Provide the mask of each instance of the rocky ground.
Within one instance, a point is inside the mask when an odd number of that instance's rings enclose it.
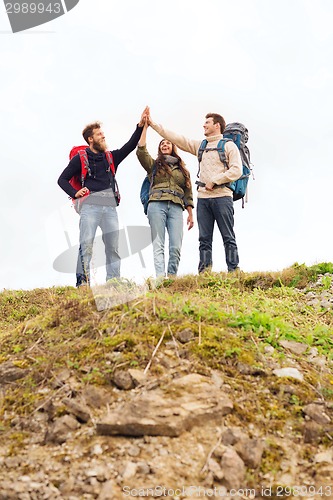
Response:
[[[104,500],[142,497],[151,498],[287,498],[297,496],[304,499],[333,498],[333,404],[315,389],[312,393],[316,395],[281,425],[276,425],[280,405],[299,404],[308,367],[314,368],[319,375],[332,376],[332,365],[327,358],[305,344],[291,340],[280,341],[285,357],[283,368],[275,359],[273,346],[266,347],[260,368],[241,363],[236,366],[239,377],[236,382],[228,373],[216,369],[198,370],[187,357],[186,346],[193,342],[193,332],[186,328],[170,341],[161,343],[145,369],[121,368],[115,373],[110,386],[99,386],[81,383],[70,369],[59,368],[38,390],[43,398],[31,415],[4,414],[2,425],[10,424],[11,431],[2,435],[0,450],[0,499],[25,500],[64,499],[68,500],[95,499]],[[320,276],[305,298],[312,307],[320,307],[323,315],[333,306],[332,275]],[[27,370],[10,361],[0,364],[0,405],[8,386],[18,384],[27,374]],[[270,414],[262,414],[260,397],[275,399]],[[111,355],[120,356],[121,348]]]

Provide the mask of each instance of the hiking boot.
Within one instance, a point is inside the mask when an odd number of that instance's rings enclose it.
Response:
[[[239,272],[240,270],[240,269],[237,265],[237,267],[232,269],[228,269],[228,273],[230,273]]]

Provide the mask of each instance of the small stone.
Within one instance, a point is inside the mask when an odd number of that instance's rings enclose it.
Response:
[[[136,457],[140,455],[141,451],[139,447],[135,445],[131,446],[127,449],[127,454],[132,457]]]
[[[318,453],[317,453],[314,458],[314,462],[317,463],[328,463],[332,464],[333,462],[333,449]]]
[[[145,462],[139,462],[137,465],[137,473],[140,474],[144,475],[148,475],[151,473],[151,469],[149,465]]]
[[[63,403],[69,411],[71,413],[81,422],[83,423],[87,423],[90,419],[90,415],[89,408],[81,402],[71,399],[67,398],[63,400]]]
[[[320,440],[324,433],[323,427],[313,421],[310,421],[305,423],[304,432],[304,442],[306,443],[317,444]]]
[[[239,456],[234,449],[228,448],[223,455],[221,462],[221,467],[223,474],[223,485],[230,489],[240,489],[244,483],[246,469],[243,460]]]
[[[303,412],[307,415],[313,420],[319,424],[324,425],[329,424],[331,421],[330,417],[326,414],[322,405],[318,405],[313,403],[308,405],[307,405],[303,408]]]
[[[136,386],[141,385],[143,385],[147,380],[147,375],[143,370],[133,369],[129,369],[128,372],[130,375]]]
[[[125,390],[129,390],[133,388],[134,388],[134,383],[133,379],[128,371],[122,371],[117,371],[114,375],[112,380],[115,385],[120,389]]]
[[[273,370],[273,374],[279,377],[288,377],[296,379],[300,381],[303,381],[303,376],[299,371],[298,369],[289,367],[287,367],[285,368],[277,369]]]
[[[189,342],[195,336],[193,332],[190,328],[187,328],[177,333],[176,336],[177,340],[182,343],[184,344]]]
[[[135,476],[137,471],[137,464],[133,462],[127,462],[122,473],[123,479],[129,479]]]
[[[303,354],[307,351],[308,347],[308,345],[298,342],[294,341],[282,340],[279,343],[281,346],[289,350],[294,354],[299,355]]]
[[[90,450],[91,455],[102,455],[103,453],[103,449],[101,445],[100,444],[96,444],[91,450],[91,452]]]

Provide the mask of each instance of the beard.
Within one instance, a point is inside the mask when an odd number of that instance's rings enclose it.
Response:
[[[92,145],[93,149],[94,149],[99,152],[105,152],[107,150],[107,146],[105,140],[98,141],[100,142],[93,141]]]

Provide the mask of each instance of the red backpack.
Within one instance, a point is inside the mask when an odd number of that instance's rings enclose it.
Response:
[[[88,157],[86,151],[88,147],[89,146],[85,145],[81,146],[74,146],[71,150],[69,154],[69,158],[70,160],[79,153],[81,164],[81,176],[73,176],[69,182],[75,190],[79,190],[84,186],[84,182],[86,178],[88,173],[90,174],[90,170]],[[90,192],[88,189],[88,192],[83,196],[79,198],[72,198],[73,205],[75,209],[79,214],[81,205],[85,197],[89,196]],[[105,152],[109,167],[109,168],[112,173],[115,177],[115,171],[112,154],[109,150]]]

